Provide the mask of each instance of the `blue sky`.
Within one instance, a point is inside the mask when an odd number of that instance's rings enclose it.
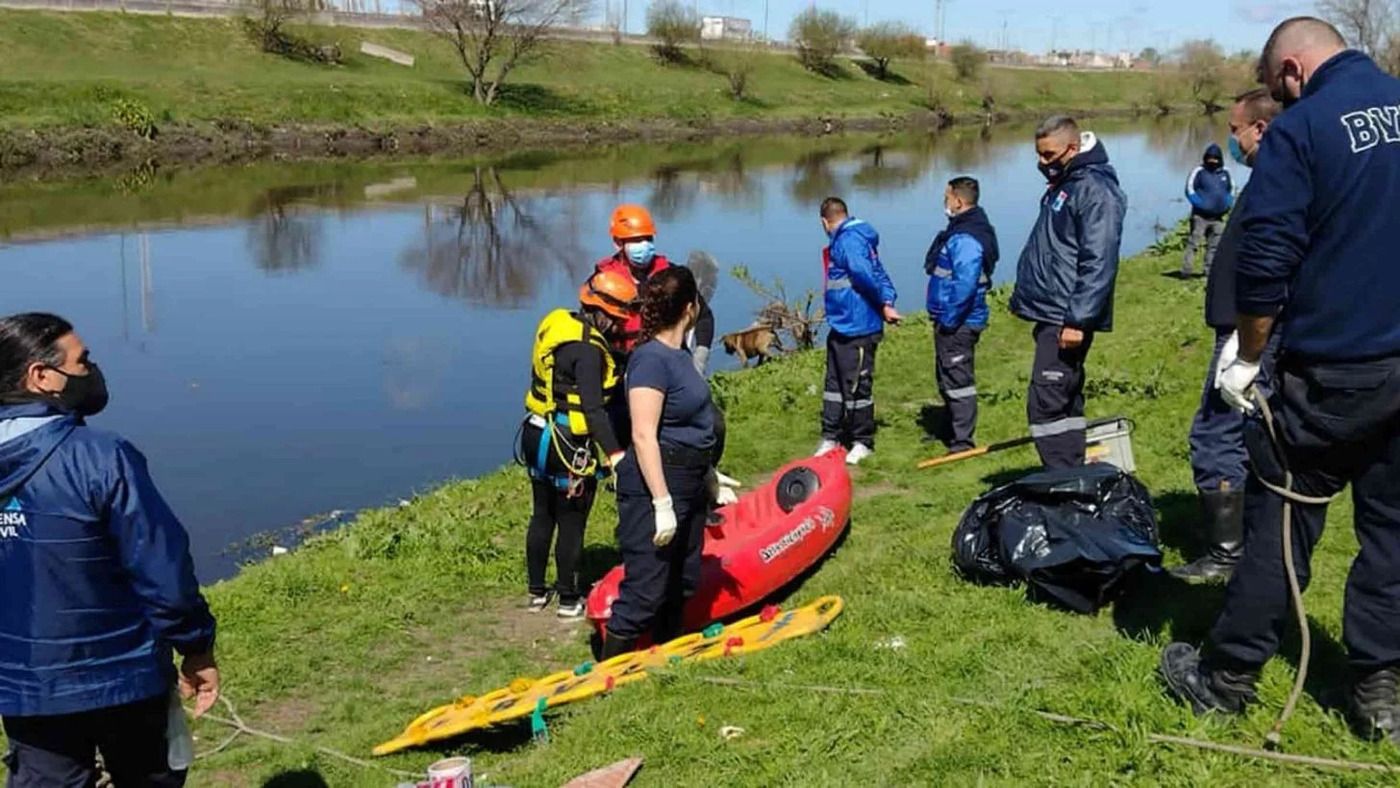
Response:
[[[1078,0],[1066,3],[1056,0],[947,0],[946,35],[951,40],[970,38],[985,46],[999,46],[1004,32],[1012,47],[1041,52],[1054,45],[1064,48],[1137,51],[1149,45],[1166,50],[1192,38],[1213,37],[1232,52],[1243,49],[1258,50],[1274,24],[1291,15],[1311,12],[1314,5],[1306,0]],[[818,7],[837,11],[861,21],[902,20],[928,35],[933,33],[934,0],[817,0]],[[701,13],[747,17],[761,33],[767,4],[769,34],[783,39],[792,16],[811,5],[809,0],[698,0]],[[647,0],[627,0],[629,29],[637,33],[643,30]],[[600,9],[608,3],[620,10],[624,0],[597,0]]]

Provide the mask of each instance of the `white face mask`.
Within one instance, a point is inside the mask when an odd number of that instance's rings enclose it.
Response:
[[[951,208],[945,207],[944,211],[947,218],[950,219],[954,218],[959,214]]]

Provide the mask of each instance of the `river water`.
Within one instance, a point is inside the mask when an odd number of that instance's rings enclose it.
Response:
[[[543,312],[575,302],[578,284],[609,249],[607,214],[620,201],[648,204],[659,222],[659,248],[677,261],[705,251],[720,264],[714,307],[720,334],[748,326],[760,301],[727,273],[742,264],[761,280],[781,279],[791,294],[820,286],[818,203],[829,194],[841,195],[882,233],[882,256],[910,313],[922,306],[924,249],[942,225],[942,185],[953,175],[971,173],[982,181],[984,205],[998,228],[1004,255],[997,280],[1010,279],[1042,187],[1026,127],[911,135],[736,139],[712,143],[612,147],[567,153],[530,152],[495,160],[258,165],[170,172],[145,167],[122,177],[55,183],[0,183],[0,313],[48,310],[72,319],[104,368],[114,397],[94,424],[123,433],[146,453],[158,483],[191,532],[203,581],[235,572],[239,543],[258,533],[341,511],[395,502],[448,479],[480,475],[509,462],[527,379],[532,330]],[[1208,141],[1225,139],[1221,123],[1096,123],[1130,200],[1123,254],[1137,253],[1187,213],[1181,186]],[[715,366],[733,365],[718,351]]]

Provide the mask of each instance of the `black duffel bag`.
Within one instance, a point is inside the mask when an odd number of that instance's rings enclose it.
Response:
[[[1162,558],[1154,509],[1147,489],[1132,476],[1109,464],[1096,464],[1072,469],[1038,472],[984,494],[964,514],[953,536],[953,562],[960,573],[975,582],[1005,584],[1023,580],[1033,600],[1050,602],[1081,613],[1092,613],[1111,601],[1129,575],[1142,569],[1159,570]]]

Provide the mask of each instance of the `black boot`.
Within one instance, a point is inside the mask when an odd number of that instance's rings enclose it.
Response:
[[[1395,668],[1386,668],[1369,674],[1359,679],[1355,684],[1348,710],[1348,720],[1354,732],[1360,737],[1372,741],[1388,738],[1394,743],[1400,744],[1400,698],[1397,694],[1397,689],[1400,685],[1400,671]]]
[[[631,653],[636,650],[637,638],[622,638],[608,632],[599,657],[599,661],[605,661],[614,657]]]
[[[1201,491],[1200,500],[1205,532],[1210,544],[1204,556],[1189,564],[1172,570],[1172,575],[1183,580],[1199,582],[1227,581],[1240,559],[1243,549],[1243,524],[1244,492],[1239,490]]]
[[[1203,667],[1198,649],[1185,643],[1172,643],[1163,652],[1160,663],[1160,670],[1169,693],[1190,707],[1195,715],[1199,716],[1211,712],[1241,714],[1247,705],[1257,699],[1255,687],[1259,675],[1257,671],[1233,671]]]

